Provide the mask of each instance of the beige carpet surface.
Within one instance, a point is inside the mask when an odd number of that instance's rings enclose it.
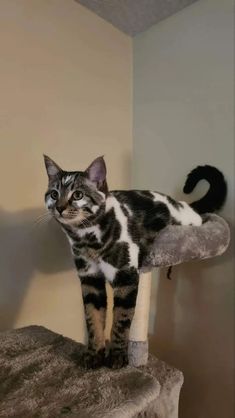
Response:
[[[99,417],[106,418],[132,417],[136,416],[158,397],[160,390],[160,386],[156,378],[151,375],[151,364],[146,372],[144,367],[137,369],[129,367],[117,371],[104,368],[94,371],[86,371],[79,367],[79,357],[84,350],[84,346],[39,326],[32,326],[0,333],[0,417],[8,418],[12,417],[23,418],[55,418],[63,416],[85,418]]]

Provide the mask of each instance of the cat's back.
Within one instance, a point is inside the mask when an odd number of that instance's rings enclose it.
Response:
[[[116,203],[124,212],[129,217],[137,216],[137,219],[141,214],[145,214],[149,219],[157,215],[161,214],[164,219],[165,224],[172,223],[178,223],[184,225],[201,225],[202,221],[201,216],[192,209],[186,202],[178,201],[167,195],[157,191],[139,190],[123,190],[119,191],[111,191],[109,195],[110,201],[116,201]]]
[[[112,202],[116,200],[120,204],[122,208],[128,210],[129,214],[132,212],[137,213],[141,211],[149,212],[158,207],[160,203],[160,207],[171,205],[178,209],[183,206],[181,203],[162,193],[155,191],[143,190],[139,190],[133,189],[135,190],[119,190],[111,191],[108,197],[108,201]]]

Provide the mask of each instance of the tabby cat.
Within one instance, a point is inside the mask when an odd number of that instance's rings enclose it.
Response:
[[[169,224],[190,225],[201,225],[203,221],[201,214],[214,211],[222,207],[226,196],[226,184],[222,173],[214,167],[208,166],[197,167],[189,174],[183,192],[190,193],[201,179],[209,180],[210,186],[206,196],[190,205],[184,202],[178,202],[166,195],[155,192],[134,190],[126,191],[108,191],[106,179],[106,167],[103,157],[96,158],[85,171],[64,171],[52,160],[48,156],[44,156],[45,164],[49,180],[48,190],[45,195],[46,206],[68,237],[77,271],[80,278],[88,333],[88,345],[84,360],[87,367],[95,368],[104,364],[113,368],[119,368],[127,364],[127,352],[129,332],[135,309],[139,278],[139,272],[144,258],[149,252],[157,233]],[[105,356],[105,340],[104,333],[107,302],[105,284],[106,279],[112,285],[114,294],[113,321],[109,353]]]

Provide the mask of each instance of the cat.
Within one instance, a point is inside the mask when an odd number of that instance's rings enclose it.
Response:
[[[227,189],[223,174],[213,166],[199,166],[189,174],[184,187],[184,193],[190,193],[201,179],[206,179],[210,185],[209,191],[203,198],[189,205],[184,202],[178,202],[166,195],[156,192],[135,190],[125,191],[109,191],[106,178],[106,165],[103,157],[96,158],[85,171],[63,171],[49,156],[43,156],[48,176],[48,189],[45,195],[45,204],[50,213],[60,225],[68,237],[78,275],[80,279],[88,334],[88,344],[84,359],[85,367],[94,368],[104,365],[113,368],[119,368],[128,364],[127,350],[128,346],[129,333],[136,303],[139,279],[139,271],[145,257],[149,252],[158,232],[170,224],[199,226],[204,222],[203,214],[220,209],[224,203],[226,197]],[[104,333],[107,302],[105,284],[106,279],[113,288],[114,297],[113,318],[109,354],[105,354],[105,338]]]

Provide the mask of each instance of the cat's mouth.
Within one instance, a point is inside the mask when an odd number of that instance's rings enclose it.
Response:
[[[76,217],[78,215],[76,214],[77,215],[65,214],[58,214],[57,216],[58,218],[67,219],[72,219]]]
[[[84,216],[82,213],[74,212],[67,213],[65,212],[60,214],[60,213],[57,212],[53,214],[57,220],[62,223],[70,223],[77,222],[75,223],[81,222],[84,220]]]
[[[57,220],[60,222],[64,223],[69,221],[71,221],[77,217],[77,213],[69,213],[67,212],[59,213],[56,209],[53,213],[53,215],[56,219]]]

